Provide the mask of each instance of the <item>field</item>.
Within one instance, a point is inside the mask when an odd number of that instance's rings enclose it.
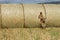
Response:
[[[24,11],[22,6],[22,4],[1,4],[1,6],[0,6],[0,18],[1,20],[0,20],[0,40],[60,40],[60,18],[59,17],[60,17],[60,4],[44,4],[45,7],[46,8],[46,15],[45,15],[45,12],[43,7],[42,4],[23,4],[24,7]],[[42,28],[40,28],[40,22],[38,18],[38,16],[41,11],[43,12],[43,14],[45,16],[48,18],[46,19],[47,27],[43,29]],[[25,27],[27,27],[27,28],[24,28],[24,22],[25,22]],[[24,18],[26,19],[24,20]],[[24,14],[24,15],[23,14]],[[24,16],[25,15],[25,16]]]

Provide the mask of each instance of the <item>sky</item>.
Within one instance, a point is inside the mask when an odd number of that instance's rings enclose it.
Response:
[[[55,2],[60,1],[60,0],[0,0],[0,3],[27,3],[29,4],[34,3],[32,4],[39,3],[50,2]]]

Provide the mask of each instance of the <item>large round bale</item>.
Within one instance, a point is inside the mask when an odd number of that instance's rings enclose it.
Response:
[[[60,26],[60,17],[59,19],[60,15],[60,4],[2,4],[1,7],[2,20],[1,24],[2,22],[3,27],[25,27],[23,26],[28,27],[40,27],[40,19],[39,21],[38,17],[41,11],[43,13],[44,17],[48,17],[46,19],[46,25],[50,27],[55,26]]]
[[[28,27],[40,27],[39,24],[40,26],[40,22],[38,18],[39,13],[41,12],[45,15],[46,19],[46,25],[50,27],[59,27],[60,25],[60,17],[59,19],[60,15],[60,4],[44,4],[44,6],[41,4],[26,4],[25,6],[24,4],[25,12],[25,25]],[[44,8],[45,6],[45,10]]]
[[[47,21],[46,19],[47,26],[52,27],[59,27],[60,25],[60,4],[45,4],[46,11]]]
[[[43,4],[25,4],[24,7],[25,19],[25,26],[28,27],[40,27],[40,19],[39,21],[38,17],[41,11],[44,15],[45,13],[44,14],[44,9],[42,5]]]
[[[11,28],[16,27],[23,27],[23,10],[22,5],[18,4],[2,4],[1,7],[2,20],[2,26],[5,27],[13,27]]]

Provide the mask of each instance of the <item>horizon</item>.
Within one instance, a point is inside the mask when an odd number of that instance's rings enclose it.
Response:
[[[42,3],[54,2],[59,2],[60,0],[0,0],[0,3],[9,3],[7,4],[14,3],[18,4],[22,3],[27,4],[31,4]]]

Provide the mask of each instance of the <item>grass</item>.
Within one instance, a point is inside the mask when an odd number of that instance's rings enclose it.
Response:
[[[45,29],[37,28],[12,28],[4,29],[0,29],[0,40],[4,40],[2,39],[7,40],[5,39],[10,40],[60,40],[60,28],[50,27]]]

